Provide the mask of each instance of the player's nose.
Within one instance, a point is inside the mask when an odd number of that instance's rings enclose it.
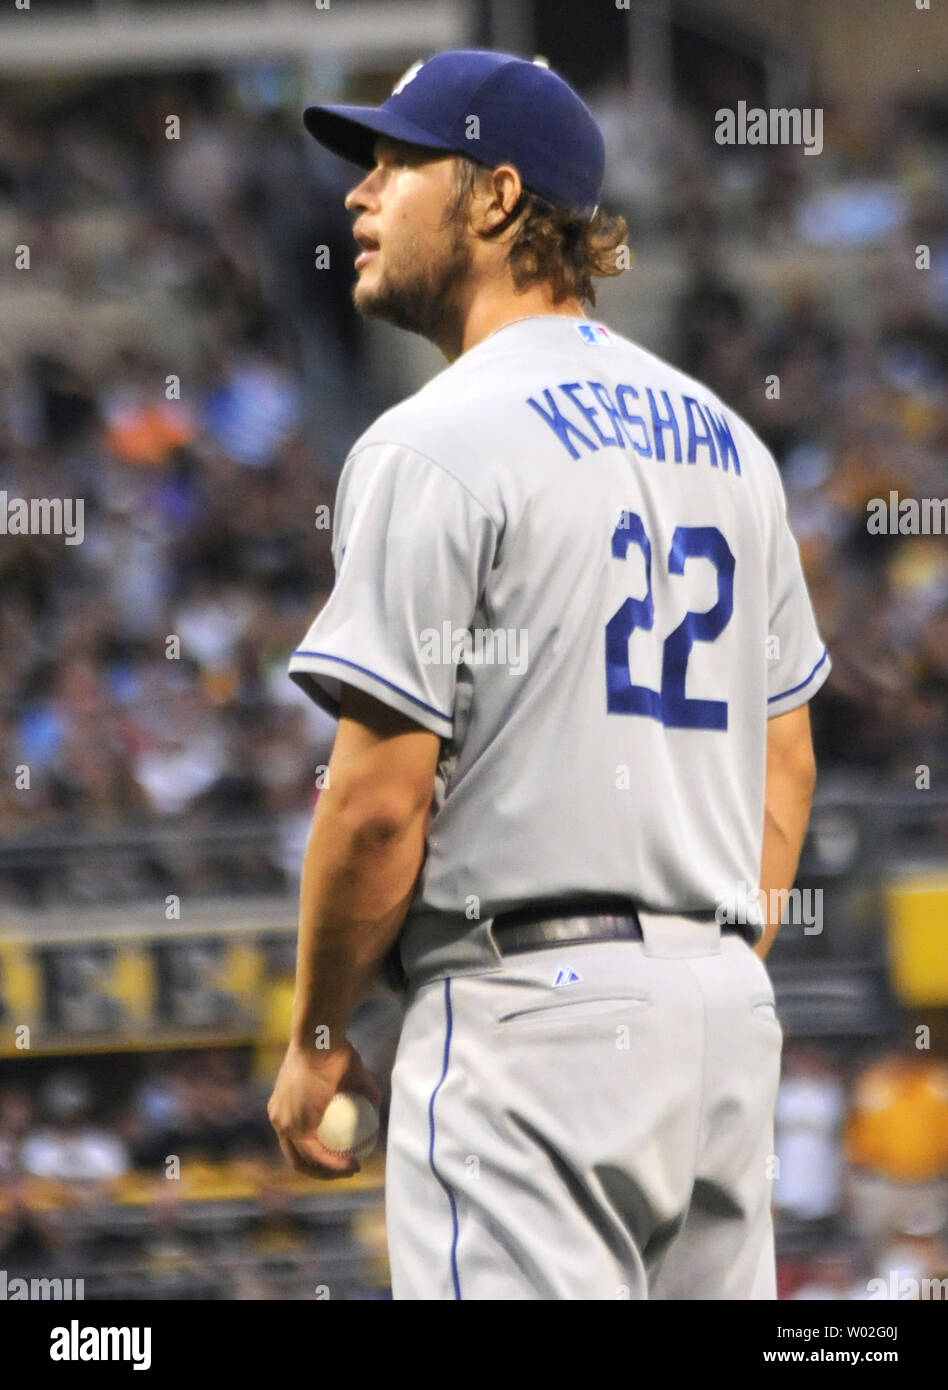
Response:
[[[375,169],[367,172],[361,181],[350,190],[345,197],[344,204],[347,211],[353,211],[378,207],[378,197],[374,182]]]

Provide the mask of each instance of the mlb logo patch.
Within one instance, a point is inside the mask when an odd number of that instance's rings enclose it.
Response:
[[[576,325],[578,332],[585,342],[591,345],[610,347],[614,346],[614,340],[608,330],[602,325],[589,322],[583,322]]]

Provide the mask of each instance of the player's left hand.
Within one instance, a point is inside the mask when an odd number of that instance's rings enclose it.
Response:
[[[352,1045],[347,1040],[342,1047],[328,1052],[291,1043],[281,1065],[267,1109],[283,1153],[292,1168],[315,1178],[332,1179],[350,1176],[360,1170],[358,1160],[327,1150],[315,1136],[325,1110],[337,1090],[365,1095],[378,1110],[382,1095]]]

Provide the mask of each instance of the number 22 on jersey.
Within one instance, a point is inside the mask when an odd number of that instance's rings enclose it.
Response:
[[[643,598],[627,597],[607,623],[605,633],[607,707],[608,713],[644,715],[658,720],[667,728],[728,729],[728,702],[719,699],[686,697],[685,688],[687,664],[694,642],[713,642],[723,631],[732,615],[735,559],[721,531],[715,526],[680,526],[675,529],[666,563],[668,575],[684,576],[687,562],[700,556],[712,562],[717,572],[717,602],[705,612],[688,611],[680,624],[664,638],[660,691],[632,682],[629,666],[628,642],[635,629],[652,630],[654,623],[654,604],[652,592],[652,546],[640,515],[626,510],[611,537],[612,556],[623,561],[631,544],[639,547],[645,561],[646,591]]]

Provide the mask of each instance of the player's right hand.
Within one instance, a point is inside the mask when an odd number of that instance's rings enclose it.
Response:
[[[315,1136],[328,1104],[338,1090],[365,1095],[378,1110],[381,1094],[352,1045],[347,1040],[342,1047],[329,1051],[301,1047],[291,1041],[277,1076],[267,1110],[285,1158],[294,1170],[320,1179],[333,1179],[350,1176],[359,1171],[358,1159],[326,1149]]]

